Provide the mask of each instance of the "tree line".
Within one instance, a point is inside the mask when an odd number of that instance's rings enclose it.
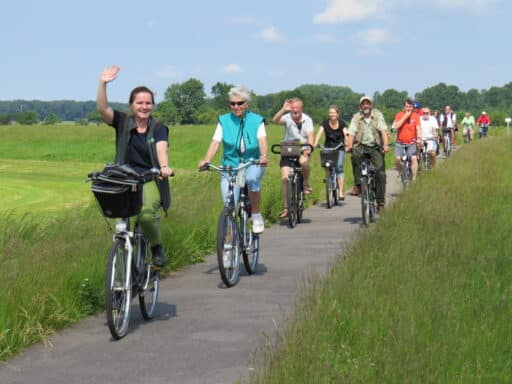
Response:
[[[211,87],[210,96],[206,95],[204,84],[198,79],[192,78],[183,82],[170,85],[164,93],[164,100],[155,106],[154,115],[167,125],[182,124],[215,124],[218,115],[228,112],[228,93],[233,84],[218,82]],[[315,122],[319,123],[327,117],[327,107],[333,103],[341,107],[343,119],[348,120],[358,108],[359,99],[362,95],[348,87],[323,84],[300,85],[292,90],[288,90],[262,95],[253,94],[250,109],[265,116],[269,121],[281,107],[285,99],[291,97],[300,97],[304,102],[304,111],[312,117]],[[415,94],[413,98],[423,105],[435,109],[443,110],[445,105],[451,105],[453,110],[460,113],[467,111],[478,116],[482,110],[487,110],[493,121],[502,124],[505,117],[512,115],[512,81],[501,87],[494,86],[486,90],[471,89],[466,92],[460,90],[457,86],[440,83]],[[34,101],[17,100],[13,101],[0,101],[0,124],[8,124],[13,121],[23,124],[53,124],[63,121],[74,121],[79,124],[99,123],[101,119],[96,110],[96,101],[81,102],[68,100],[54,101]],[[388,89],[381,93],[377,91],[372,95],[377,108],[381,109],[388,122],[392,120],[396,112],[402,108],[405,100],[410,96],[407,91],[400,91],[393,89]],[[126,110],[128,106],[122,103],[110,103],[115,109]]]

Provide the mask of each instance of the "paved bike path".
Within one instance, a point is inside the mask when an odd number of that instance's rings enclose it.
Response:
[[[40,344],[32,347],[16,358],[0,364],[0,383],[41,384],[142,383],[149,384],[172,383],[186,384],[213,383],[232,383],[249,375],[253,368],[253,358],[275,335],[276,328],[286,320],[301,289],[308,277],[317,273],[325,273],[339,254],[342,244],[349,242],[361,224],[360,198],[348,196],[342,206],[328,209],[322,203],[304,211],[304,222],[290,230],[284,221],[266,229],[262,236],[259,272],[251,277],[243,273],[237,286],[227,289],[222,285],[216,266],[216,256],[209,256],[206,262],[182,269],[161,282],[161,288],[155,321],[145,322],[141,318],[137,300],[133,300],[129,334],[124,339],[117,341],[111,340],[104,314],[89,318],[51,337],[51,347]],[[395,171],[388,171],[387,194],[388,204],[400,189]]]

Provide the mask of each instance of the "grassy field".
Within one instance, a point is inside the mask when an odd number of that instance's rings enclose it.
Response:
[[[0,210],[5,218],[0,225],[0,267],[2,271],[0,286],[5,298],[0,303],[0,359],[7,359],[32,343],[46,339],[53,331],[103,309],[103,288],[105,261],[111,238],[109,226],[95,205],[87,183],[82,183],[88,172],[99,169],[114,156],[114,131],[106,126],[17,126],[0,127],[3,140],[0,144]],[[171,126],[170,157],[177,174],[171,181],[172,203],[168,218],[162,220],[162,234],[170,262],[168,270],[199,261],[213,251],[216,221],[221,204],[218,176],[210,173],[198,174],[196,167],[211,139],[214,127],[204,126]],[[281,207],[278,156],[271,156],[271,162],[263,181],[262,211],[268,223],[275,222]],[[312,162],[312,183],[314,190],[310,203],[323,199],[324,193],[318,157],[315,153]],[[269,143],[278,143],[282,134],[282,127],[270,126],[268,130]],[[352,182],[350,161],[346,161],[347,185]]]
[[[512,219],[512,164],[509,160],[512,147],[512,140],[493,137],[464,146],[432,173],[419,178],[370,231],[362,231],[326,279],[309,283],[298,304],[291,324],[281,332],[275,346],[267,351],[251,383],[480,383],[512,383]]]
[[[46,339],[53,331],[103,309],[103,288],[105,261],[111,238],[109,224],[104,220],[94,202],[88,184],[83,182],[88,172],[99,169],[114,156],[114,131],[106,126],[16,126],[0,127],[3,139],[0,145],[0,210],[5,218],[0,225],[0,267],[2,271],[0,286],[5,298],[0,304],[0,359],[6,359],[32,343]],[[169,270],[200,261],[214,249],[215,229],[218,214],[222,206],[218,176],[207,172],[199,174],[196,167],[211,139],[214,127],[204,126],[171,126],[170,145],[170,158],[177,175],[171,181],[172,204],[168,217],[162,220],[163,241],[170,260]],[[268,223],[275,221],[281,208],[278,156],[271,156],[271,163],[263,180],[262,211]],[[313,170],[314,194],[311,203],[323,194],[321,181],[323,173]],[[268,129],[269,143],[278,143],[283,132],[281,127],[273,126]],[[315,156],[313,168],[319,165]]]

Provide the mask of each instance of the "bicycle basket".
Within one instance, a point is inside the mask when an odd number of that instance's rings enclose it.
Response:
[[[339,155],[338,151],[330,151],[326,152],[322,151],[320,154],[321,165],[322,167],[326,167],[326,163],[330,161],[331,166],[336,164],[338,160],[338,155]]]
[[[281,157],[291,157],[295,158],[300,157],[301,151],[301,147],[299,141],[284,141],[280,143],[281,155]]]
[[[130,168],[119,166],[107,166],[102,173],[93,178],[91,189],[104,215],[110,218],[123,218],[133,216],[139,214],[142,206],[142,185],[136,175],[138,174]]]

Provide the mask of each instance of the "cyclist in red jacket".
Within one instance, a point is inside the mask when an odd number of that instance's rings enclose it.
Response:
[[[483,111],[477,120],[477,124],[480,126],[479,133],[479,138],[486,137],[488,132],[488,130],[490,123],[491,122],[489,117],[485,111]]]

